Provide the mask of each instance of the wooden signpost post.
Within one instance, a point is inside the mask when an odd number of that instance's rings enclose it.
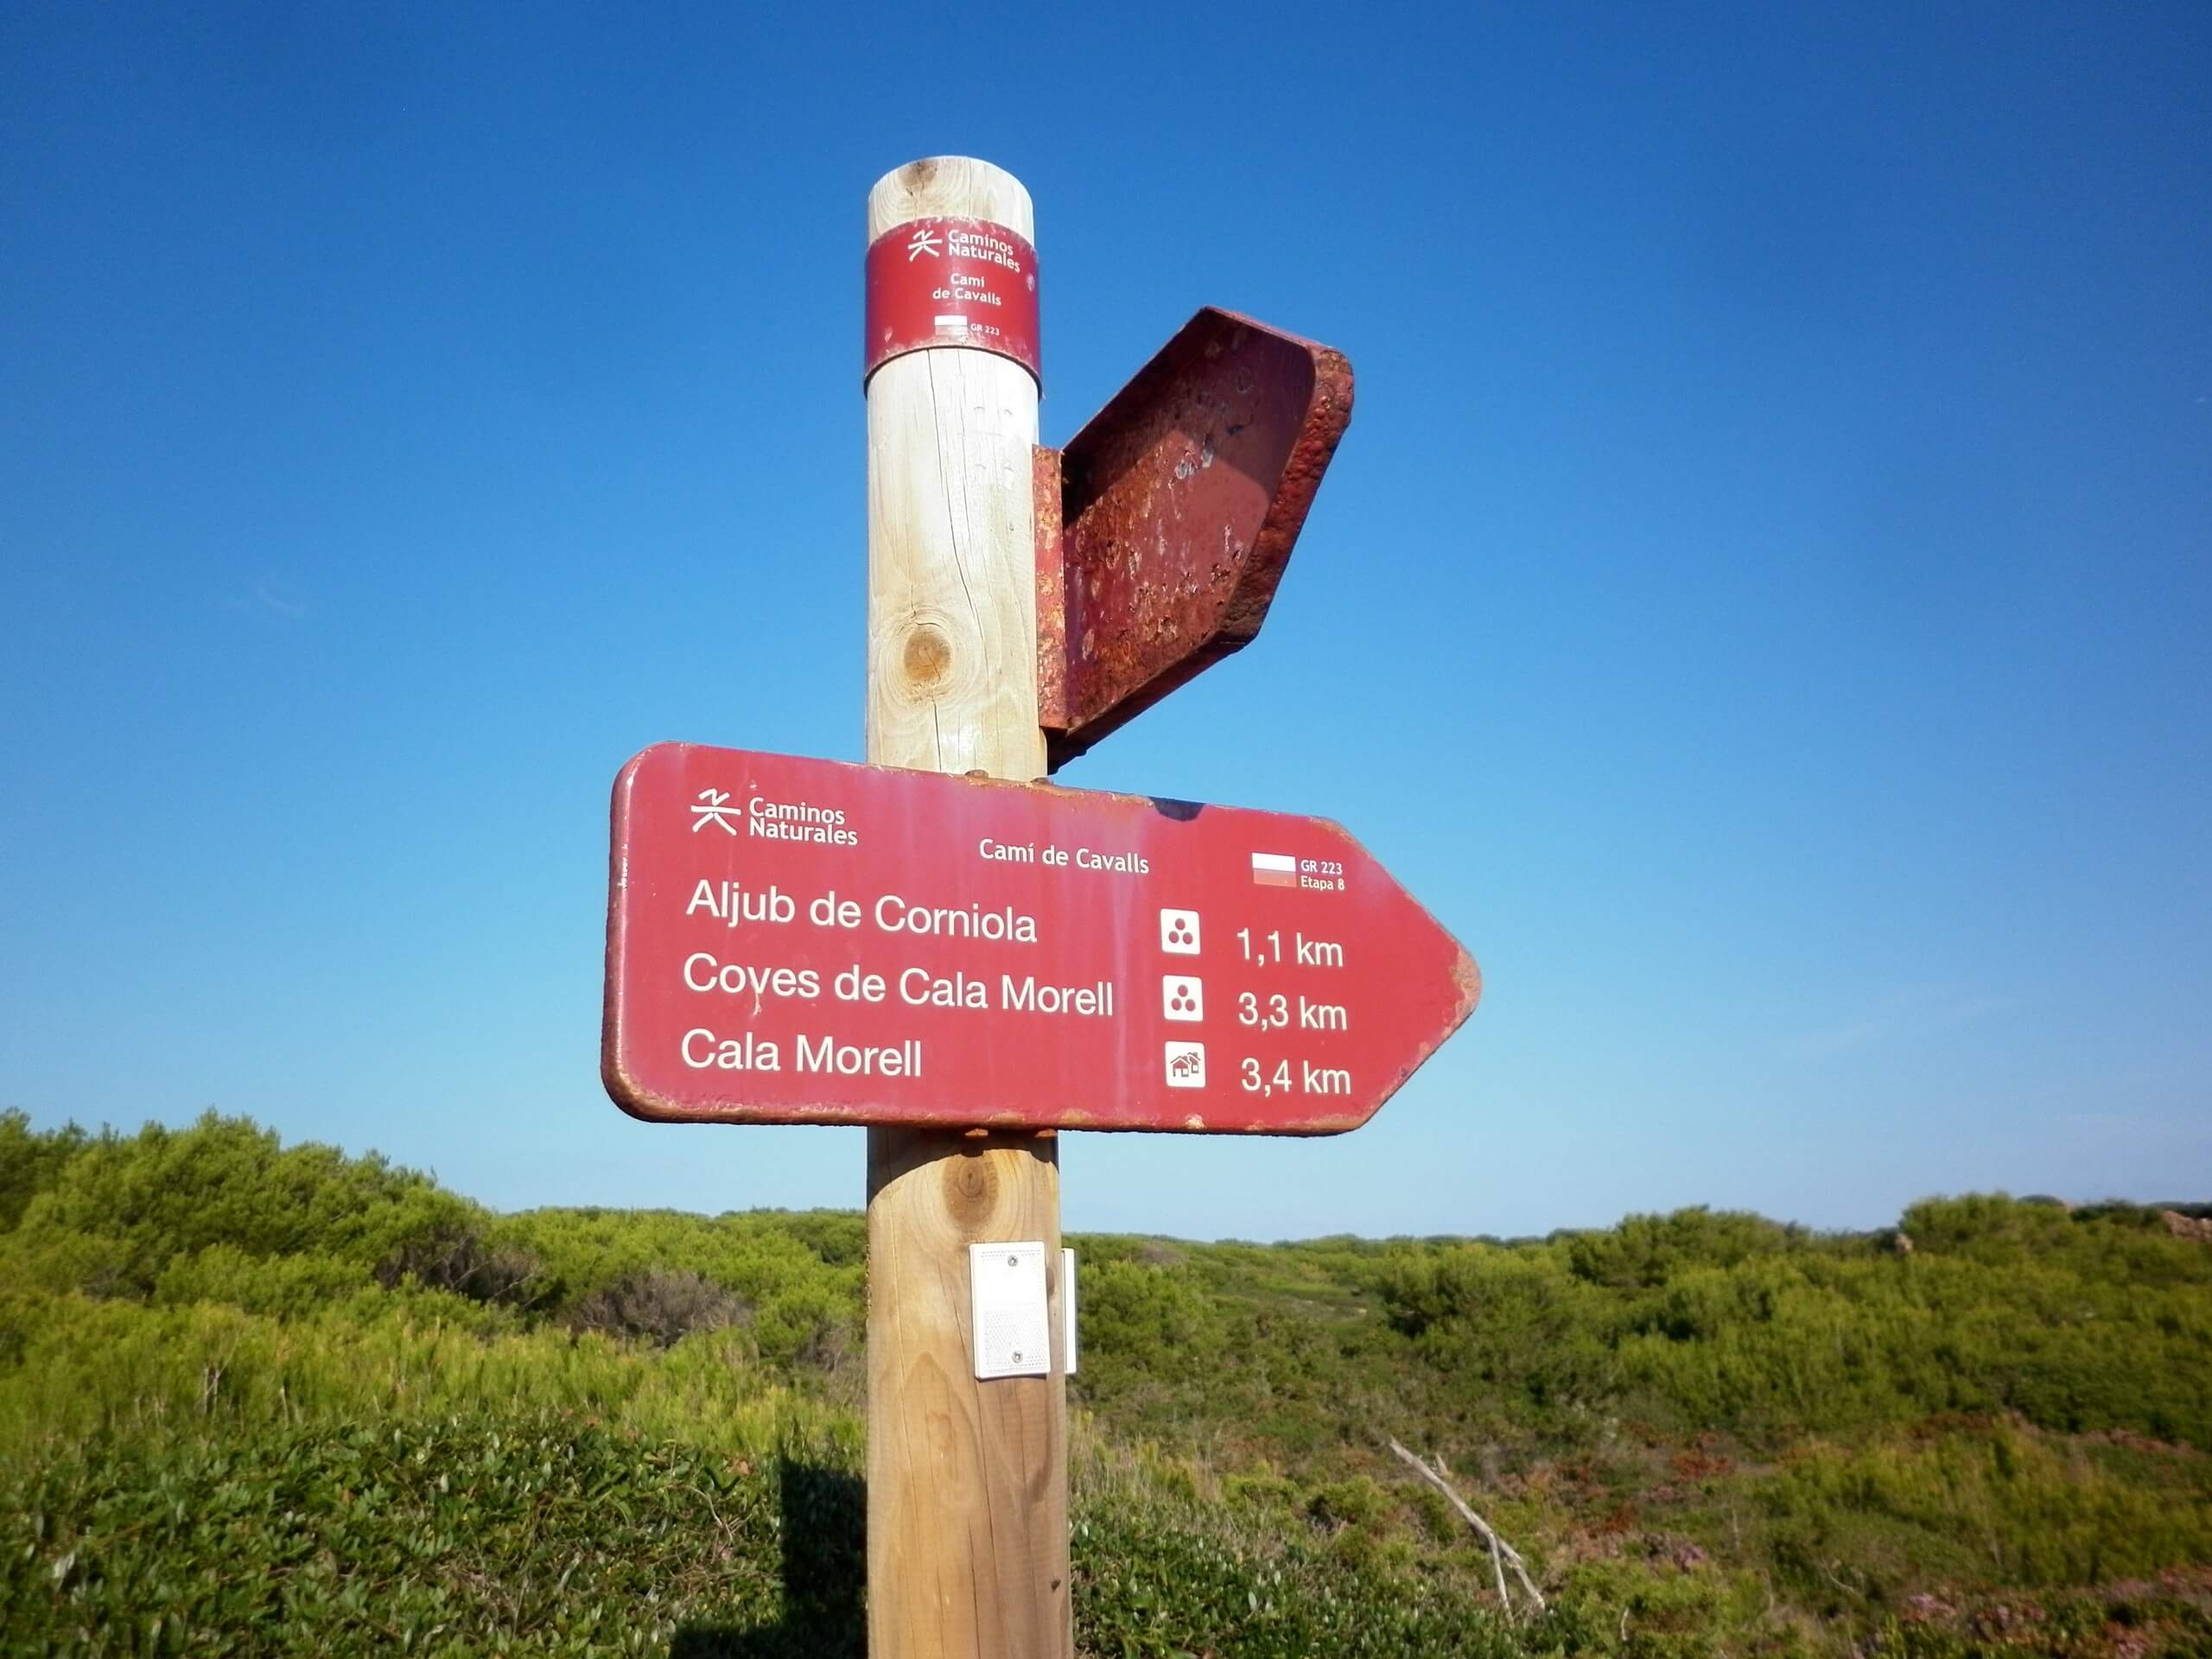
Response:
[[[1255,634],[1351,405],[1351,368],[1338,353],[1224,312],[1204,310],[1062,451],[1039,448],[1039,319],[1032,206],[1019,182],[988,163],[946,157],[899,168],[869,194],[865,373],[868,442],[868,766],[671,743],[645,751],[615,785],[602,1076],[623,1108],[653,1122],[861,1123],[868,1127],[868,1637],[874,1659],[1050,1659],[1071,1654],[1058,1136],[1065,1128],[1325,1135],[1362,1123],[1471,1013],[1480,990],[1473,961],[1343,830],[1319,819],[1058,789],[1043,775]]]
[[[982,162],[949,158],[916,162],[882,178],[868,194],[868,569],[867,759],[874,764],[1027,780],[1046,772],[1045,738],[1037,719],[1032,457],[1039,435],[1036,237],[1029,194],[1011,175]],[[1058,1142],[1047,1133],[880,1127],[868,1131],[868,1635],[874,1659],[1071,1654],[1065,1356],[1054,1355],[1046,1375],[977,1380],[969,1360],[967,1246],[994,1239],[1042,1242],[1050,1284],[1060,1264]],[[1025,320],[1027,360],[968,345],[966,316],[1007,341]]]

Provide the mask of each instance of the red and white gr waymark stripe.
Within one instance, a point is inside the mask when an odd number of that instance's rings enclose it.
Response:
[[[1294,887],[1298,886],[1297,862],[1294,856],[1270,853],[1255,852],[1251,854],[1252,875],[1255,884],[1276,887]]]

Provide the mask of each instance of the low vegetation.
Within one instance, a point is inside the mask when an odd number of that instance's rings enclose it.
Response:
[[[1833,1236],[1698,1210],[1538,1241],[1332,1239],[1273,1246],[1084,1237],[1084,1371],[1073,1383],[1077,1643],[1087,1655],[1898,1655],[2183,1656],[2212,1651],[2212,1240],[2158,1209],[1974,1197],[1926,1201],[1880,1235]],[[863,1230],[857,1215],[559,1210],[499,1216],[414,1173],[213,1116],[183,1130],[41,1132],[0,1114],[0,1650],[30,1653],[299,1652],[857,1654],[861,1652]],[[1458,1489],[1525,1557],[1548,1607],[1501,1607],[1489,1552],[1388,1450],[1389,1436],[1444,1461]]]

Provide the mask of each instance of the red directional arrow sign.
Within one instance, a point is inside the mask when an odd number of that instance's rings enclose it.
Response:
[[[1480,988],[1474,961],[1342,828],[1321,819],[693,746],[661,745],[630,761],[614,786],[602,1071],[609,1093],[632,1115],[659,1121],[852,1123],[1325,1134],[1361,1125],[1473,1010]]]

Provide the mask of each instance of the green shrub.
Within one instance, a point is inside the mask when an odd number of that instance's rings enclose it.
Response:
[[[1815,1650],[1813,1638],[1802,1624],[1772,1608],[1770,1597],[1751,1575],[1706,1567],[1685,1567],[1652,1560],[1613,1558],[1580,1562],[1569,1571],[1548,1627],[1568,1653],[1610,1655],[1611,1659],[1731,1659],[1738,1653],[1756,1653],[1768,1659],[1787,1659]]]
[[[1852,1449],[1815,1443],[1792,1458],[1761,1496],[1775,1519],[1777,1562],[1807,1590],[1845,1589],[1850,1599],[1892,1605],[1932,1573],[1955,1582],[2001,1583],[2040,1589],[2151,1577],[2168,1568],[2212,1561],[2212,1503],[2207,1503],[2202,1471],[2183,1464],[2158,1471],[2125,1464],[2133,1454],[2053,1440],[2019,1423],[1999,1420],[1915,1440]]]
[[[1267,1473],[1229,1476],[1223,1483],[1224,1499],[1231,1505],[1290,1516],[1299,1506],[1299,1491],[1294,1483],[1280,1476]]]
[[[157,1305],[181,1307],[201,1302],[226,1304],[252,1313],[302,1319],[377,1288],[374,1276],[357,1263],[322,1255],[251,1255],[230,1243],[216,1243],[187,1255],[172,1256],[155,1282],[150,1300]]]
[[[1391,1501],[1374,1481],[1364,1477],[1325,1483],[1308,1496],[1306,1513],[1317,1526],[1327,1530],[1374,1524],[1392,1507]]]
[[[54,1185],[64,1167],[87,1146],[90,1137],[73,1122],[58,1131],[40,1132],[31,1129],[28,1115],[17,1109],[0,1112],[0,1231],[16,1227],[31,1198]]]
[[[248,1435],[137,1446],[103,1440],[24,1469],[0,1487],[0,1646],[12,1653],[162,1654],[213,1649],[286,1654],[416,1650],[613,1654],[665,1646],[686,1630],[772,1628],[783,1612],[778,1463],[738,1468],[712,1452],[634,1440],[569,1417],[473,1416],[388,1426],[269,1426]]]
[[[652,1269],[630,1274],[582,1300],[569,1311],[569,1322],[575,1328],[621,1337],[644,1338],[666,1348],[688,1335],[717,1331],[749,1322],[751,1312],[736,1296],[689,1270]]]
[[[404,1238],[377,1263],[374,1277],[386,1289],[408,1282],[432,1290],[448,1292],[474,1301],[529,1307],[556,1301],[560,1290],[534,1252],[512,1244],[502,1245],[487,1241],[475,1225],[455,1219],[423,1227]]]
[[[1571,1234],[1564,1239],[1566,1265],[1576,1278],[1614,1290],[1630,1290],[1662,1286],[1680,1272],[1703,1268],[1733,1268],[1751,1258],[1806,1249],[1810,1240],[1805,1230],[1744,1212],[1714,1212],[1700,1206],[1663,1215],[1631,1215],[1612,1230]]]
[[[1331,1548],[1287,1537],[1260,1538],[1226,1529],[1205,1510],[1124,1496],[1079,1506],[1073,1541],[1077,1638],[1080,1653],[1175,1659],[1210,1653],[1256,1659],[1302,1659],[1323,1654],[1352,1659],[1518,1659],[1526,1650],[1501,1619],[1471,1592],[1378,1560],[1355,1560]]]
[[[182,1131],[149,1124],[130,1138],[107,1132],[79,1145],[59,1137],[68,1155],[58,1162],[49,1151],[41,1167],[50,1181],[28,1200],[16,1230],[16,1242],[32,1249],[60,1237],[99,1240],[105,1247],[98,1281],[77,1286],[97,1294],[149,1294],[171,1262],[220,1245],[250,1256],[324,1255],[371,1267],[423,1237],[465,1225],[474,1208],[416,1173],[393,1167],[376,1155],[351,1159],[334,1148],[308,1143],[285,1149],[275,1132],[210,1113]]]

